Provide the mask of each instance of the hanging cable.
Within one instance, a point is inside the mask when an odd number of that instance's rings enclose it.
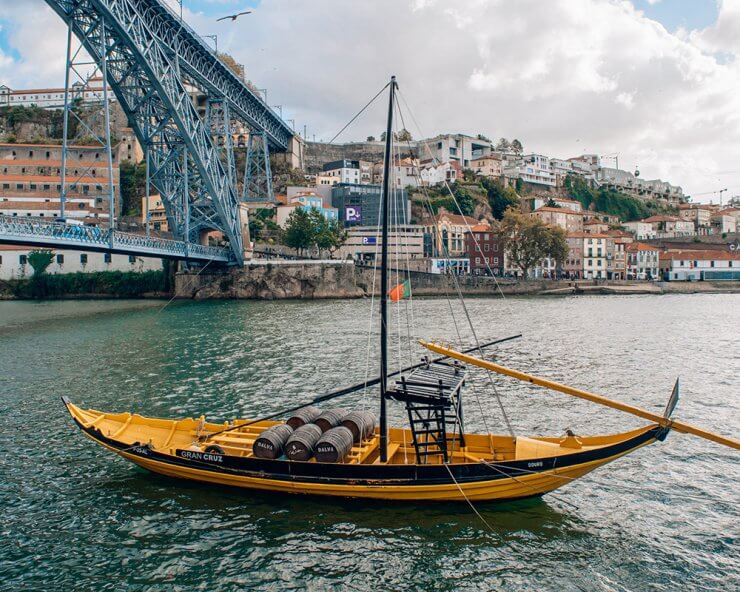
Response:
[[[459,299],[468,323],[481,357],[484,355],[479,345],[480,343],[461,290],[459,282],[455,274],[451,274],[457,290]],[[515,435],[512,426],[492,377],[491,373],[488,370],[486,373],[491,387],[493,391],[499,407],[510,434],[514,439]],[[479,245],[465,216],[462,211],[458,202],[445,179],[444,183],[463,219],[468,232],[472,234],[476,246],[480,251]],[[399,93],[410,115],[420,134],[422,133],[420,128],[404,97]],[[482,407],[476,392],[476,397],[485,425],[485,415],[483,412]],[[449,252],[446,244],[442,241],[444,249],[449,260]],[[503,297],[503,293],[494,275],[494,280],[500,291]],[[401,113],[402,122],[405,128],[405,122]],[[433,154],[429,151],[432,158],[436,161]],[[486,428],[490,436],[491,431]],[[489,266],[487,260],[485,265]],[[425,144],[428,150],[428,145]]]
[[[370,107],[379,96],[387,89],[391,82],[389,82],[348,122],[328,143],[331,144],[356,120],[366,109]]]
[[[491,526],[480,513],[475,507],[465,493],[455,478],[448,464],[444,462],[444,466],[445,466],[451,478],[457,487],[460,493],[465,500],[473,511],[482,522],[488,529],[491,533],[495,533],[494,529]]]

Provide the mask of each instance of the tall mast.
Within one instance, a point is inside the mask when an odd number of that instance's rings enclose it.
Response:
[[[392,152],[393,114],[395,100],[396,78],[392,76],[390,84],[388,115],[386,133],[381,207],[382,211],[382,238],[381,261],[381,334],[380,395],[380,462],[387,462],[388,434],[386,403],[387,381],[388,373],[387,328],[388,280],[388,243],[390,164]]]

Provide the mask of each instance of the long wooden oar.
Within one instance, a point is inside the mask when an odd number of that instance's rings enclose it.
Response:
[[[296,406],[276,412],[267,416],[244,423],[234,425],[216,432],[201,436],[201,440],[205,441],[215,436],[259,423],[268,420],[273,419],[309,406],[318,404],[354,393],[366,388],[379,384],[381,380],[380,376],[372,379],[319,396],[311,400]],[[446,356],[443,357],[418,363],[388,374],[388,378],[422,367],[430,363],[437,363],[445,360]],[[486,348],[522,337],[522,333],[505,338],[497,339],[466,350],[464,352],[470,352]]]
[[[592,393],[502,366],[437,344],[420,341],[422,345],[431,351],[462,362],[547,388],[616,409],[654,422],[682,433],[692,434],[735,449],[740,451],[740,441],[714,433],[681,421],[672,420],[668,417],[659,415],[640,408],[616,401],[597,394]]]

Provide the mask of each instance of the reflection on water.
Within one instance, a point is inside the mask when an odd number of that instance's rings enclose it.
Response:
[[[275,495],[216,488],[149,474],[95,447],[73,428],[57,397],[65,395],[87,406],[165,416],[205,414],[214,420],[269,412],[376,373],[372,340],[368,369],[367,301],[328,302],[236,302],[176,303],[159,312],[162,303],[126,302],[0,303],[0,389],[4,411],[0,416],[0,498],[7,515],[0,529],[0,571],[8,588],[124,590],[140,589],[225,590],[257,589],[610,590],[737,589],[740,584],[738,561],[738,456],[733,452],[694,438],[672,434],[664,444],[648,447],[543,499],[499,505],[478,504],[492,532],[463,504],[414,505]],[[507,364],[661,411],[677,374],[683,379],[677,416],[730,435],[739,433],[737,328],[740,322],[740,297],[731,295],[688,295],[684,296],[487,300],[468,301],[481,341],[523,332],[526,337],[499,347],[495,357]],[[559,434],[567,427],[581,433],[620,431],[641,424],[638,419],[496,376],[494,381],[518,434]],[[504,429],[489,383],[477,374],[469,383],[466,400],[469,430]],[[445,300],[415,301],[413,335],[428,338],[456,335]],[[455,316],[465,343],[473,342],[458,309]],[[375,405],[374,393],[356,395],[354,405]],[[418,358],[420,350],[401,351],[401,361]],[[394,422],[404,420],[400,408],[392,408]]]

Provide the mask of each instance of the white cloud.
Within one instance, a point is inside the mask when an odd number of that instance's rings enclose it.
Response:
[[[282,104],[288,117],[295,117],[299,129],[305,122],[317,138],[329,139],[394,73],[398,75],[402,91],[428,135],[449,130],[519,138],[528,149],[565,158],[585,152],[620,153],[620,165],[629,169],[637,165],[646,178],[663,177],[696,193],[728,186],[740,193],[740,175],[720,171],[737,171],[740,160],[740,58],[740,0],[722,1],[717,23],[706,30],[671,33],[623,0],[518,0],[469,0],[453,3],[440,0],[375,0],[371,2],[263,0],[253,14],[234,23],[216,23],[214,18],[186,12],[188,20],[199,32],[219,35],[219,47],[235,55],[259,87],[268,87],[270,104]],[[23,56],[21,63],[0,66],[0,78],[14,85],[58,82],[62,74],[64,27],[40,0],[21,3],[0,0],[0,9],[13,24],[10,40]],[[358,139],[380,132],[384,120],[380,104],[341,138]]]

